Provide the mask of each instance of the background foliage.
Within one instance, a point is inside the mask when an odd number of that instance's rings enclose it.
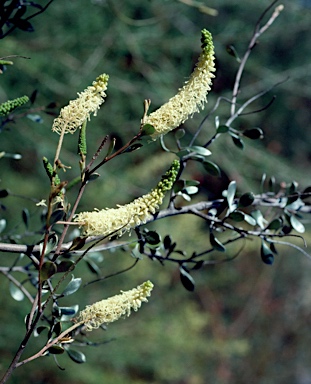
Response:
[[[78,383],[184,383],[188,384],[215,383],[311,383],[310,356],[310,261],[288,248],[282,248],[273,267],[261,264],[258,244],[250,243],[235,261],[198,271],[195,275],[197,286],[194,293],[185,292],[180,285],[178,270],[173,266],[163,266],[145,259],[129,272],[84,288],[75,298],[81,308],[86,304],[136,285],[142,280],[151,279],[156,287],[148,306],[125,321],[111,325],[106,333],[94,333],[93,340],[111,341],[107,344],[85,350],[88,364],[77,365],[67,359],[58,359],[66,371],[58,371],[50,357],[17,369],[10,383],[53,383],[61,380]],[[209,1],[206,5],[218,9],[218,16],[212,16],[180,1],[122,1],[117,8],[114,2],[77,0],[73,2],[53,2],[47,11],[33,21],[35,32],[27,33],[17,30],[1,42],[1,56],[19,54],[30,59],[17,58],[0,80],[0,101],[39,91],[30,118],[23,117],[14,124],[6,125],[1,135],[1,150],[22,154],[22,160],[1,159],[1,188],[8,188],[13,193],[38,199],[45,198],[48,184],[41,162],[42,156],[52,157],[58,140],[50,130],[53,117],[37,109],[54,101],[59,109],[103,71],[110,75],[107,101],[89,131],[90,151],[95,150],[100,137],[113,133],[119,137],[119,146],[137,131],[143,110],[142,101],[150,97],[154,109],[174,94],[191,71],[200,51],[199,37],[201,28],[208,28],[213,34],[217,59],[217,75],[207,107],[211,109],[219,95],[229,95],[238,64],[226,51],[227,44],[233,44],[239,53],[243,53],[259,16],[270,1],[249,1],[246,5],[239,1]],[[239,119],[240,128],[259,126],[265,131],[265,139],[259,145],[249,141],[243,153],[225,137],[212,144],[212,160],[220,164],[224,174],[220,179],[208,177],[199,166],[191,170],[194,175],[199,175],[207,195],[217,197],[230,180],[236,179],[241,190],[258,189],[262,173],[275,176],[278,182],[295,180],[305,187],[310,184],[310,176],[307,172],[310,162],[310,51],[308,40],[310,29],[310,10],[306,2],[288,1],[282,14],[260,41],[252,54],[242,81],[244,99],[288,77],[286,81],[257,102],[256,109],[264,108],[274,94],[278,97],[268,110]],[[100,181],[86,192],[81,209],[122,204],[148,191],[169,162],[158,144],[141,148],[129,161],[125,156],[107,166]],[[3,325],[0,330],[1,370],[6,367],[23,333],[22,324],[27,308],[6,295],[9,283],[2,277],[2,302],[0,313]],[[179,246],[187,251],[203,247],[208,237],[195,219],[171,218],[156,225],[162,235],[170,233]],[[0,213],[8,222],[6,233],[24,234],[25,229],[21,213],[23,208],[28,208],[30,213],[29,232],[36,227],[36,209],[32,201],[12,196],[5,201],[6,209]],[[101,274],[108,275],[132,264],[133,260],[128,252],[119,252],[102,254]],[[76,140],[68,141],[64,161],[70,163],[76,151]],[[187,121],[186,130],[194,133],[204,114]],[[85,263],[79,267],[86,283],[95,278]],[[11,255],[1,254],[1,262],[10,264]],[[221,118],[227,111],[224,105],[218,112]],[[41,123],[32,121],[38,114]],[[30,236],[29,242],[38,240]],[[184,236],[191,230],[191,237]]]

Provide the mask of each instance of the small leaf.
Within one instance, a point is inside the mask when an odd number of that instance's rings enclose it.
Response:
[[[243,150],[244,148],[244,143],[242,139],[241,139],[236,135],[232,136],[234,135],[231,134],[233,142],[235,145],[236,146],[240,149]]]
[[[84,354],[82,352],[75,350],[74,350],[70,348],[66,348],[66,351],[69,357],[75,362],[79,364],[85,363],[86,362],[86,358]]]
[[[161,242],[161,238],[159,234],[157,232],[153,231],[147,231],[149,232],[144,231],[144,236],[146,243],[153,246],[157,245]]]
[[[244,214],[244,220],[249,224],[253,226],[257,225],[256,224],[256,220],[251,216],[247,214]]]
[[[281,219],[279,218],[275,218],[277,219],[272,220],[267,227],[267,229],[273,230],[277,230],[281,228],[283,223]]]
[[[78,305],[74,305],[70,307],[58,307],[60,314],[61,315],[62,315],[61,321],[65,321],[70,319],[77,314],[78,310],[79,310],[79,306]]]
[[[219,177],[221,176],[221,172],[219,166],[216,164],[210,161],[204,161],[202,164],[206,171],[212,176]]]
[[[142,129],[141,132],[141,136],[148,136],[152,135],[155,131],[154,125],[153,127],[151,124],[145,124]]]
[[[10,293],[13,299],[17,301],[22,301],[24,298],[24,294],[21,289],[16,286],[16,285],[11,282],[10,281],[9,287]]]
[[[101,274],[100,268],[97,265],[94,261],[84,258],[85,261],[90,271],[98,276],[102,275]]]
[[[274,256],[272,252],[265,242],[262,239],[261,250],[261,256],[262,260],[265,264],[272,265],[274,261]]]
[[[206,147],[196,146],[192,146],[187,148],[192,152],[194,152],[198,154],[203,156],[207,156],[211,155],[211,151],[205,148]]]
[[[64,291],[62,292],[62,296],[68,296],[76,292],[80,287],[82,283],[82,279],[80,278],[72,278],[72,279],[68,284]]]
[[[189,186],[185,188],[184,187],[184,192],[190,195],[195,194],[199,191],[199,188],[195,186]]]
[[[52,354],[63,354],[65,350],[64,348],[58,345],[54,345],[48,349],[48,352]]]
[[[251,192],[247,192],[249,193],[245,193],[240,197],[239,202],[239,206],[243,207],[247,207],[251,205],[252,205],[253,201],[254,203],[255,198],[254,194]]]
[[[164,238],[163,243],[164,248],[168,250],[170,247],[172,243],[171,237],[168,235],[167,234]]]
[[[35,329],[34,334],[34,336],[37,337],[44,331],[49,329],[49,327],[47,326],[39,326]]]
[[[71,260],[63,260],[65,261],[61,261],[58,265],[57,263],[57,273],[60,273],[67,272],[74,264],[75,263]]]
[[[181,282],[184,287],[187,290],[191,292],[193,292],[195,288],[195,282],[191,275],[189,273],[183,266],[180,266],[180,276]]]
[[[227,45],[226,50],[229,54],[229,55],[234,56],[238,63],[242,62],[241,61],[241,60],[234,46],[230,44],[231,45]]]
[[[182,129],[178,129],[175,133],[175,136],[176,140],[179,140],[184,137],[185,133],[185,130],[181,128]]]
[[[134,144],[130,146],[122,152],[124,153],[131,152],[135,151],[139,149],[144,145],[140,143],[136,143],[138,144]]]
[[[251,216],[255,219],[260,228],[264,229],[264,228],[267,223],[267,222],[264,218],[260,210],[255,210],[251,212]]]
[[[233,211],[235,212],[231,212],[228,217],[232,220],[237,222],[241,222],[245,220],[244,219],[245,214],[243,212],[239,211]]]
[[[217,129],[217,134],[222,133],[227,133],[229,131],[229,127],[225,125],[220,125]]]
[[[231,181],[228,187],[227,192],[227,196],[226,196],[228,203],[229,207],[232,207],[236,191],[236,181],[232,180],[234,181]]]
[[[291,215],[290,218],[290,223],[294,230],[295,230],[300,233],[304,233],[305,232],[305,228],[303,224],[295,217],[297,216]]]
[[[4,219],[0,219],[0,233],[1,233],[5,230],[6,226],[6,220]]]
[[[225,252],[226,250],[225,246],[216,238],[212,232],[210,234],[210,240],[211,246],[212,246],[214,250],[216,250],[220,252]]]
[[[253,140],[262,139],[264,137],[264,133],[263,133],[262,129],[258,128],[254,128],[252,129],[248,129],[244,131],[243,132],[243,136],[247,137],[248,138]]]
[[[4,198],[8,196],[9,196],[9,191],[6,189],[2,189],[4,190],[0,190],[0,198]]]
[[[50,261],[46,261],[42,266],[40,276],[42,281],[49,279],[52,276],[57,272],[57,268],[56,264]]]
[[[92,173],[88,178],[88,182],[94,181],[98,179],[100,176],[100,174],[98,173]]]
[[[27,114],[26,117],[32,121],[38,123],[43,123],[43,120],[41,116],[37,114]]]

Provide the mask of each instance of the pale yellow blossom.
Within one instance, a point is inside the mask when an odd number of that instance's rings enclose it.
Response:
[[[138,287],[128,291],[121,291],[121,294],[109,298],[95,303],[86,307],[79,315],[75,321],[85,325],[88,331],[99,328],[103,324],[111,323],[119,319],[119,318],[129,316],[132,310],[137,311],[141,306],[142,302],[148,302],[147,297],[149,297],[153,288],[153,285],[149,280],[138,286]]]
[[[124,206],[119,205],[115,208],[106,209],[89,212],[82,212],[76,215],[74,221],[81,223],[82,231],[82,236],[95,236],[99,235],[108,236],[116,233],[120,236],[126,231],[130,231],[130,229],[146,222],[158,209],[162,202],[166,192],[171,189],[178,173],[179,167],[179,161],[175,160],[172,165],[155,188],[149,193],[136,199],[132,202]]]
[[[151,136],[154,140],[159,136],[165,134],[178,127],[187,120],[189,116],[192,117],[194,113],[199,111],[204,108],[204,103],[206,102],[207,94],[211,90],[212,78],[216,77],[212,74],[215,70],[214,59],[214,48],[211,33],[205,29],[202,32],[202,36],[201,40],[202,44],[202,51],[195,68],[189,79],[176,95],[154,112],[149,115],[144,121],[144,124],[150,124],[155,128],[155,132]]]
[[[66,133],[74,133],[79,128],[80,128],[85,120],[90,119],[90,114],[93,113],[95,117],[98,111],[106,96],[105,90],[106,92],[109,76],[103,73],[93,82],[91,86],[87,87],[82,93],[78,93],[78,98],[69,102],[69,104],[61,109],[60,114],[54,121],[52,128],[53,131],[60,134],[64,131]]]

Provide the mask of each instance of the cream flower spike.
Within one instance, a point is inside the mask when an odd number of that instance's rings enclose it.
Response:
[[[91,86],[87,87],[82,93],[78,93],[78,98],[69,102],[69,104],[61,109],[59,117],[55,119],[51,130],[60,134],[64,131],[64,133],[74,133],[79,128],[80,128],[85,120],[90,119],[90,114],[93,113],[95,117],[98,111],[106,96],[105,90],[106,92],[109,76],[106,74],[102,74],[93,82]]]
[[[82,236],[95,236],[99,235],[108,236],[116,233],[120,236],[127,231],[129,231],[139,225],[145,223],[157,210],[162,203],[164,197],[166,192],[171,189],[176,179],[180,165],[178,160],[174,160],[172,165],[155,188],[150,193],[136,199],[132,202],[126,205],[120,205],[116,208],[104,209],[100,211],[96,210],[92,212],[82,212],[76,215],[74,221],[81,223],[82,231]]]
[[[169,100],[166,104],[162,105],[159,109],[152,113],[145,119],[144,124],[150,124],[155,128],[155,132],[151,136],[154,140],[159,136],[165,134],[178,127],[187,120],[189,116],[193,116],[194,113],[199,111],[204,108],[204,103],[206,102],[207,94],[211,89],[212,79],[216,76],[212,73],[215,71],[214,58],[214,47],[211,33],[203,28],[201,41],[202,43],[202,51],[195,68],[189,79],[176,95]]]
[[[136,312],[141,306],[142,302],[148,302],[147,297],[150,296],[154,285],[149,281],[148,281],[129,291],[121,291],[121,294],[112,297],[95,303],[86,307],[75,320],[78,323],[84,324],[88,332],[98,328],[103,324],[111,323],[119,319],[119,318],[129,316],[132,308]]]

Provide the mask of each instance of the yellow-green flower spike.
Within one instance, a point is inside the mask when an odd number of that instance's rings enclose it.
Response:
[[[56,185],[60,184],[60,180],[58,175],[55,172],[51,163],[49,163],[48,159],[45,157],[43,157],[43,164],[47,174],[51,182],[53,181],[53,177],[54,179],[54,185]]]
[[[73,133],[82,126],[85,120],[89,120],[91,112],[96,116],[98,110],[103,103],[106,96],[105,90],[106,92],[109,76],[106,74],[101,74],[89,87],[79,94],[77,99],[70,101],[68,105],[61,109],[59,117],[56,118],[53,123],[52,130],[58,134],[65,133]]]
[[[204,108],[204,103],[207,102],[207,93],[211,90],[212,78],[216,77],[213,73],[215,70],[214,59],[215,61],[213,41],[211,33],[205,29],[203,29],[201,38],[202,46],[202,51],[195,68],[189,79],[176,95],[169,100],[166,104],[162,105],[159,109],[152,113],[145,119],[144,123],[152,125],[155,129],[154,134],[150,136],[154,139],[165,134],[178,127],[196,112],[198,112]]]
[[[129,231],[139,225],[143,224],[154,215],[162,203],[166,192],[172,188],[178,174],[180,165],[178,160],[174,160],[169,170],[167,171],[158,184],[150,193],[138,198],[126,205],[118,205],[117,208],[113,208],[100,210],[95,210],[91,212],[82,212],[76,215],[74,221],[80,223],[81,223],[82,233],[83,236],[95,236],[99,235],[108,236],[112,235],[116,233],[120,236],[127,231]]]
[[[12,100],[9,100],[5,102],[0,105],[0,116],[5,116],[7,115],[14,110],[14,109],[23,105],[29,101],[29,97],[27,96],[23,96]]]
[[[101,325],[111,323],[123,317],[126,317],[130,315],[132,309],[137,312],[143,302],[148,302],[147,297],[149,297],[154,285],[149,281],[147,281],[131,290],[127,291],[121,291],[121,294],[112,297],[95,303],[86,307],[75,320],[77,322],[85,325],[87,331],[91,331],[100,327]]]

